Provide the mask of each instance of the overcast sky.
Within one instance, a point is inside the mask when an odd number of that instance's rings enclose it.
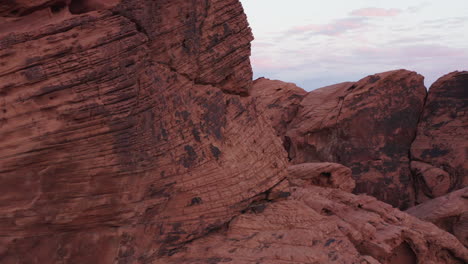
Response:
[[[391,1],[369,0],[329,0],[325,1],[307,0],[241,0],[246,12],[255,37],[252,52],[252,63],[255,77],[266,77],[295,83],[307,90],[313,89],[345,81],[356,81],[370,74],[403,68],[415,71],[425,76],[425,80],[427,87],[443,75],[455,70],[468,70],[468,0],[395,0]]]

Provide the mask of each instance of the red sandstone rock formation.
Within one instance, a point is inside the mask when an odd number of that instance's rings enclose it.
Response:
[[[351,169],[348,168],[340,164],[330,163],[304,163],[296,165],[288,167],[288,181],[294,186],[303,187],[309,185],[314,185],[341,189],[348,192],[352,192],[355,187],[355,182],[352,176]]]
[[[2,18],[0,40],[0,263],[149,263],[178,245],[201,236],[227,222],[247,206],[254,197],[266,191],[284,178],[286,155],[280,141],[265,120],[259,117],[252,100],[241,100],[237,94],[245,94],[251,85],[250,50],[251,33],[239,1],[124,1],[111,10],[73,15],[65,8],[51,15],[49,10],[41,10],[15,19]]]
[[[259,78],[253,82],[252,88],[250,92],[251,97],[255,97],[257,104],[257,109],[270,120],[271,124],[276,131],[279,137],[283,138],[286,132],[288,125],[296,115],[299,108],[300,103],[307,92],[301,88],[297,87],[295,84],[282,82],[277,80],[271,80],[264,78]]]
[[[425,202],[417,206],[410,208],[406,212],[423,220],[434,223],[441,228],[453,234],[468,248],[468,187],[448,194]]]
[[[298,186],[292,190],[292,194],[287,200],[274,203],[265,203],[261,209],[241,215],[233,219],[225,228],[186,245],[173,253],[171,257],[163,258],[155,263],[234,263],[238,264],[257,263],[274,264],[299,263],[367,263],[372,264],[457,263],[462,264],[468,262],[468,250],[462,246],[456,238],[433,225],[410,216],[374,198],[362,195],[358,196],[336,189],[309,186],[304,188]]]
[[[5,0],[0,5],[0,17],[17,17],[24,16],[30,14],[39,10],[48,9],[52,13],[56,13],[65,8],[69,10],[71,13],[76,14],[84,13],[97,10],[101,10],[110,8],[118,4],[121,0]]]
[[[46,1],[17,0],[0,7],[0,263],[256,263],[299,263],[322,262],[415,263],[462,263],[468,261],[467,250],[450,234],[366,196],[358,196],[345,192],[354,189],[350,169],[338,164],[312,163],[289,166],[280,138],[300,102],[314,102],[313,98],[301,100],[304,92],[288,84],[284,91],[258,90],[267,80],[256,82],[251,97],[246,97],[252,85],[252,72],[249,61],[251,33],[239,1],[128,0]],[[406,149],[406,135],[413,131],[405,126],[413,122],[412,108],[405,108],[409,100],[417,109],[420,102],[420,77],[410,72],[399,71],[370,77],[349,88],[351,97],[326,100],[321,104],[330,108],[331,114],[325,115],[324,124],[339,123],[341,128],[348,128],[348,117],[354,114],[366,121],[361,112],[369,97],[382,107],[370,108],[389,131],[374,137],[362,132],[381,149],[366,148],[374,158],[378,150],[383,151],[382,168],[400,170],[403,165],[389,162],[398,159],[407,164],[401,153]],[[362,146],[347,143],[346,148],[357,159],[338,155],[340,162],[350,158],[354,177],[363,184],[369,173],[357,178],[356,168],[366,168],[364,149],[352,152],[347,148]],[[399,187],[395,174],[389,174],[389,186]],[[265,109],[287,113],[278,120]],[[295,162],[310,155],[296,150]],[[388,120],[383,115],[384,111],[396,114]],[[403,121],[394,127],[390,124],[402,116]],[[307,103],[301,113],[312,113]],[[271,101],[278,94],[288,98]],[[259,95],[271,95],[262,103]],[[404,146],[390,145],[400,140]]]
[[[413,183],[409,167],[409,150],[416,131],[417,122],[423,106],[426,92],[423,82],[423,77],[413,72],[401,70],[368,76],[356,83],[344,83],[315,90],[306,95],[300,105],[300,110],[289,126],[286,134],[290,143],[289,151],[290,157],[294,163],[299,163],[315,161],[325,161],[341,163],[351,168],[356,182],[356,192],[369,194],[400,208],[406,208],[414,203]]]
[[[411,168],[416,177],[417,196],[418,202],[441,196],[455,190],[468,186],[468,97],[468,72],[454,72],[442,77],[431,86],[421,120],[418,126],[418,134],[411,148]]]

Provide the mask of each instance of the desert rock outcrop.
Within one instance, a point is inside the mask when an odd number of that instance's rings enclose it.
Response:
[[[285,201],[264,204],[261,211],[250,212],[237,217],[223,229],[186,245],[173,253],[171,257],[160,259],[158,263],[192,263],[196,264],[207,263],[226,263],[247,264],[253,263],[276,264],[328,263],[409,264],[421,263],[428,264],[451,263],[461,264],[468,262],[468,252],[455,237],[439,229],[432,224],[419,220],[369,196],[352,194],[336,189],[309,186],[304,188],[294,187],[291,196]]]
[[[288,178],[290,183],[295,186],[303,187],[309,185],[313,185],[325,187],[337,188],[351,193],[355,187],[355,182],[352,176],[351,169],[340,164],[332,163],[303,163],[288,167]]]
[[[290,142],[289,155],[293,163],[298,163],[322,161],[340,163],[351,168],[353,176],[356,180],[356,192],[369,194],[396,207],[406,208],[414,203],[413,183],[409,166],[410,161],[408,155],[411,144],[414,138],[419,117],[422,110],[426,94],[422,76],[414,72],[399,70],[369,76],[355,83],[344,83],[315,90],[307,94],[302,101],[298,113],[289,126],[286,135]]]
[[[372,194],[397,206],[404,207],[412,203],[410,186],[408,152],[425,95],[421,76],[409,71],[389,72],[368,77],[356,83],[346,83],[307,94],[292,84],[274,83],[274,89],[269,88],[269,80],[256,81],[252,89],[252,70],[250,64],[250,43],[253,38],[240,2],[236,0],[86,0],[40,1],[16,0],[0,7],[0,263],[141,263],[302,263],[319,262],[354,263],[462,263],[468,261],[468,252],[453,235],[368,196],[351,194],[356,182],[358,191]]]
[[[53,14],[48,8],[15,18],[0,18],[0,263],[136,263],[148,263],[170,251],[172,247],[201,236],[222,225],[246,207],[254,197],[272,187],[285,177],[286,157],[281,140],[275,136],[274,131],[259,115],[252,100],[242,100],[238,94],[246,94],[252,82],[249,58],[251,35],[240,1],[123,1],[110,10],[72,15],[66,7]]]
[[[463,188],[465,189],[458,190],[437,198],[429,200],[417,206],[410,208],[406,212],[423,220],[431,222],[443,229],[453,234],[468,248],[468,187]]]
[[[441,196],[455,190],[468,186],[468,72],[464,72],[453,72],[442,77],[431,86],[421,120],[418,125],[417,136],[411,147],[411,159],[415,161],[411,163],[411,168],[416,177],[417,197],[419,203],[426,200]]]
[[[257,107],[261,113],[270,120],[271,124],[276,131],[278,136],[283,139],[286,133],[288,125],[291,122],[298,112],[300,103],[307,93],[306,91],[292,83],[288,83],[276,80],[272,80],[264,78],[259,78],[253,82],[252,88],[250,91],[250,96],[256,99],[256,103]]]

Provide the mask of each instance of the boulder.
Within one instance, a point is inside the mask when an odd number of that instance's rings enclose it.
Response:
[[[418,126],[417,135],[411,147],[411,159],[413,160],[411,168],[416,176],[416,189],[418,202],[423,202],[430,199],[444,195],[452,191],[468,186],[468,114],[468,71],[454,72],[446,75],[437,80],[430,88],[424,111]]]
[[[423,220],[431,222],[435,224],[442,229],[453,234],[468,248],[468,187],[458,190],[437,198],[429,200],[417,206],[411,208],[406,211],[408,213]]]
[[[352,177],[352,173],[350,169],[340,164],[332,163],[304,163],[291,166],[287,168],[289,182],[294,186],[304,187],[308,185],[313,185],[332,188],[337,188],[351,193],[355,187],[355,182]]]
[[[283,139],[289,123],[291,122],[298,112],[300,103],[307,93],[306,91],[292,83],[283,82],[278,80],[272,80],[264,78],[259,78],[253,82],[252,88],[250,91],[250,96],[256,99],[257,108],[266,118],[270,120],[271,124],[276,131],[278,136]]]
[[[414,204],[413,182],[409,168],[409,149],[414,138],[419,117],[422,110],[426,94],[422,76],[414,72],[403,70],[398,70],[369,76],[355,83],[343,83],[315,90],[307,94],[302,101],[298,113],[288,127],[286,138],[290,142],[288,151],[290,159],[296,164],[310,162],[332,162],[339,163],[351,168],[352,174],[356,181],[355,193],[365,193],[373,196],[396,207],[406,208]]]

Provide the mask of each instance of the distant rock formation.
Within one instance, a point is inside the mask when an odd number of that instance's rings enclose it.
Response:
[[[411,148],[411,168],[415,176],[418,202],[420,202],[447,194],[452,191],[468,186],[468,71],[463,72],[453,72],[442,77],[431,86],[422,118],[418,125],[417,136]]]
[[[256,98],[257,109],[269,119],[272,126],[276,131],[279,137],[283,138],[285,135],[289,124],[297,114],[300,104],[307,92],[294,84],[280,81],[263,78],[259,78],[253,82],[252,88],[250,91],[250,96]]]
[[[307,94],[300,103],[298,112],[287,127],[284,140],[292,163],[317,162],[334,162],[343,164],[351,168],[356,182],[356,192],[370,194],[381,200],[401,208],[406,208],[414,204],[413,184],[409,164],[409,151],[416,132],[417,122],[423,107],[426,92],[423,82],[423,77],[413,72],[400,70],[369,76],[355,83],[343,83],[315,90]],[[271,82],[270,87],[278,87],[277,83]],[[269,97],[265,100],[272,101]]]

